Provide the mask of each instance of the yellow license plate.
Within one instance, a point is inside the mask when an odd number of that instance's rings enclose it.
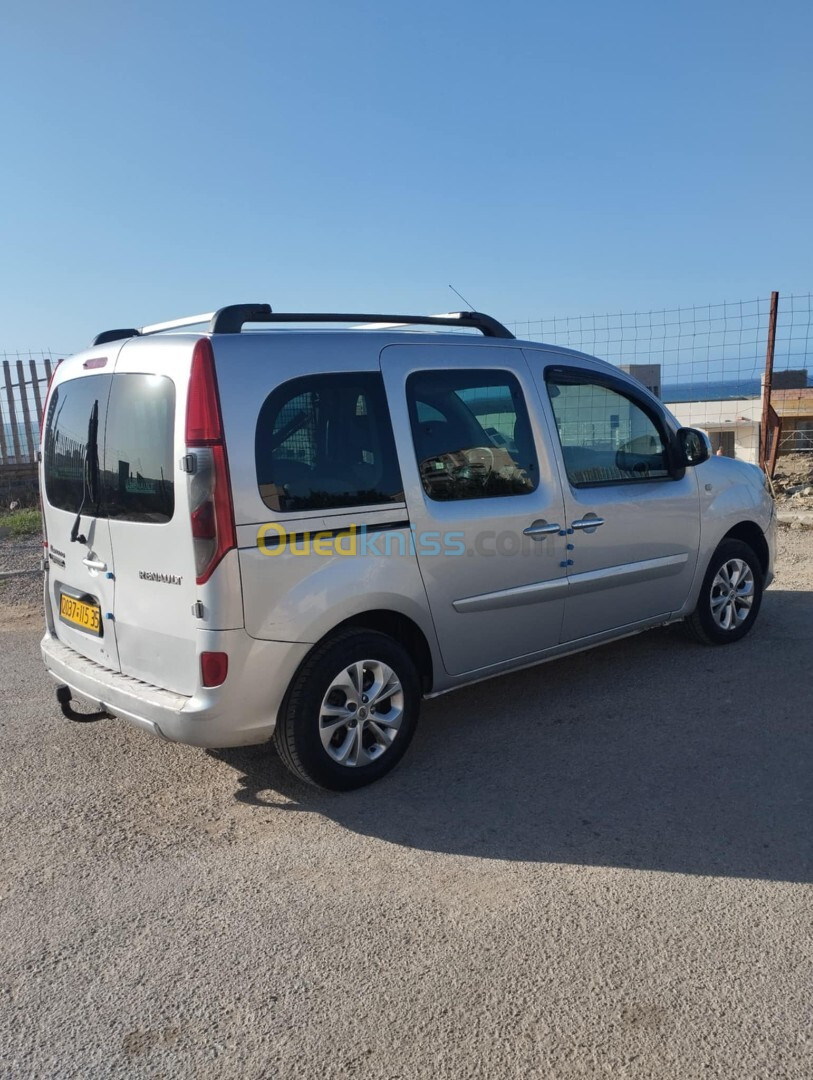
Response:
[[[100,609],[96,605],[78,600],[66,594],[60,594],[60,618],[64,621],[90,633],[101,635]]]

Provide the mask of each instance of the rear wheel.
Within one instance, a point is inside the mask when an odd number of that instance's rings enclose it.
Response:
[[[278,718],[274,739],[282,760],[295,775],[312,784],[335,790],[348,790],[364,786],[384,776],[402,759],[416,729],[421,692],[419,678],[410,654],[395,640],[378,632],[352,629],[338,633],[316,647],[295,675]]]
[[[759,559],[751,548],[741,540],[723,540],[716,550],[711,560],[702,585],[697,607],[685,622],[693,636],[704,644],[726,644],[739,640],[749,632],[755,622],[761,603],[764,579]]]

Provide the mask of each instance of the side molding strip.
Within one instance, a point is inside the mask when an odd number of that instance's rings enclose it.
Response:
[[[688,553],[681,554],[640,561],[583,573],[570,575],[568,579],[569,586],[568,591],[570,595],[580,595],[587,592],[592,592],[615,587],[679,574],[688,560]]]
[[[453,608],[460,613],[470,613],[531,604],[564,597],[568,591],[568,578],[562,577],[553,580],[525,585],[453,601]]]
[[[569,576],[460,599],[453,602],[454,609],[459,613],[472,613],[530,604],[613,588],[622,585],[679,574],[688,560],[688,553],[673,555],[569,575]]]

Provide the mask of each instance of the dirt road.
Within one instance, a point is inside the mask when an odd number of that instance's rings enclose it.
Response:
[[[0,633],[3,699],[0,775],[2,817],[0,1075],[14,1077],[438,1078],[442,1077],[799,1078],[813,1074],[810,1038],[812,851],[813,531],[784,530],[779,574],[753,634],[738,646],[714,650],[689,643],[672,627],[428,702],[416,744],[395,774],[372,788],[343,797],[308,790],[292,780],[269,749],[212,753],[157,742],[117,721],[78,726],[61,719],[38,658],[39,614],[7,609]]]

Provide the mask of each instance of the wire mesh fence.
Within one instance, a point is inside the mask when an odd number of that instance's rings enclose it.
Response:
[[[544,317],[517,322],[511,326],[518,337],[573,349],[599,357],[630,372],[666,402],[682,424],[707,429],[715,451],[761,464],[767,457],[763,428],[770,427],[778,454],[794,452],[813,453],[813,386],[809,377],[813,356],[813,296],[808,293],[780,296],[776,308],[776,333],[772,373],[765,401],[762,394],[771,317],[771,297],[636,312]],[[48,382],[58,355],[49,350],[0,353],[0,466],[22,466],[36,462],[40,421]]]
[[[511,327],[518,337],[558,345],[597,356],[633,374],[666,402],[682,424],[707,429],[715,452],[757,463],[760,459],[760,432],[763,410],[762,392],[771,319],[771,297],[640,312],[545,317],[517,322]],[[769,401],[778,420],[778,451],[813,450],[813,391],[810,384],[813,338],[813,297],[809,294],[779,296],[776,314],[776,333]]]
[[[23,352],[0,352],[2,371],[0,375],[0,466],[21,466],[35,462],[39,441],[41,417],[49,379],[58,359],[49,351],[29,351]]]
[[[778,449],[779,454],[803,452],[813,455],[813,385],[809,363],[813,362],[813,328],[811,324],[811,294],[797,296],[780,297],[777,324],[776,356],[769,398],[771,409],[778,419],[780,426]]]

